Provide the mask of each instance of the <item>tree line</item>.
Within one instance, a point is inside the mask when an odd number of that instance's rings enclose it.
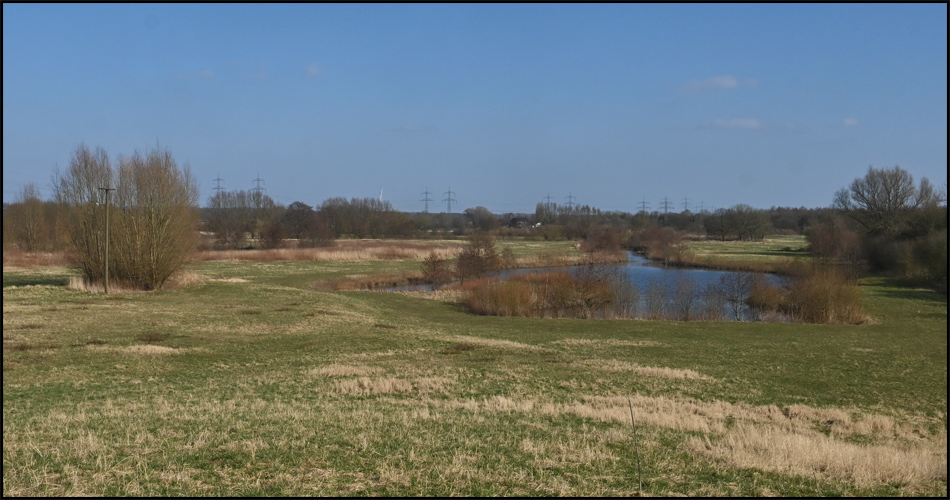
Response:
[[[104,256],[106,200],[110,197],[110,267],[141,287],[160,287],[171,270],[184,259],[180,255],[194,249],[230,249],[325,246],[340,238],[460,238],[474,232],[487,232],[496,236],[548,240],[615,240],[621,245],[673,263],[684,239],[757,240],[768,234],[802,234],[808,237],[809,249],[817,257],[847,268],[852,275],[867,271],[887,272],[936,284],[946,290],[947,209],[945,192],[938,191],[926,178],[915,184],[912,175],[899,167],[877,169],[870,166],[867,174],[835,193],[831,205],[825,208],[775,207],[765,210],[742,204],[712,211],[652,212],[605,211],[586,205],[538,203],[533,214],[496,214],[481,206],[466,209],[461,213],[411,213],[395,210],[389,202],[370,198],[330,198],[315,206],[297,200],[285,207],[260,190],[216,192],[199,208],[197,183],[187,165],[179,166],[167,149],[156,148],[112,161],[103,149],[79,145],[65,172],[53,175],[53,199],[42,200],[36,185],[25,185],[12,204],[4,204],[4,249],[31,252],[65,250],[76,256],[77,265],[90,280],[101,280]]]

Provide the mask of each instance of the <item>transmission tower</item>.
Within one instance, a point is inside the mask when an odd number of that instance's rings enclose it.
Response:
[[[447,202],[448,206],[448,213],[452,213],[451,209],[452,203],[453,201],[457,202],[458,201],[451,196],[455,193],[453,193],[450,187],[448,192],[444,193],[448,196],[447,197],[441,201],[446,202]]]
[[[428,192],[427,187],[425,192],[423,193],[424,197],[421,201],[425,203],[424,213],[428,213],[429,209],[429,202],[433,200],[428,196],[433,193]]]
[[[252,197],[254,200],[256,208],[260,209],[262,206],[263,194],[267,193],[266,192],[266,188],[263,188],[264,180],[260,178],[258,172],[258,177],[251,182],[255,182],[255,187],[249,190],[253,193]]]
[[[548,195],[544,198],[546,203],[545,202],[545,207],[549,209],[553,208],[552,207],[551,198],[549,192]]]
[[[566,197],[568,201],[566,204],[569,208],[570,209],[572,209],[574,205],[576,205],[573,200],[575,199],[570,192],[569,193],[568,197]]]
[[[645,201],[645,197],[639,204],[640,206],[640,211],[643,212],[647,212],[648,207],[648,203]]]
[[[664,213],[668,213],[669,208],[673,206],[672,202],[669,201],[668,197],[664,197],[663,201],[661,204],[662,210],[663,208]]]
[[[214,192],[215,190],[215,194],[217,194],[221,191],[225,190],[225,188],[220,184],[225,180],[221,178],[220,177],[219,173],[218,176],[215,180],[214,178],[215,186],[213,189]]]
[[[689,202],[688,197],[686,198],[684,198],[683,205],[684,212],[688,212],[689,210]]]

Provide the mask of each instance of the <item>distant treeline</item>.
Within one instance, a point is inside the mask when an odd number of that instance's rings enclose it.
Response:
[[[947,210],[945,193],[936,191],[926,178],[916,186],[911,175],[899,167],[869,170],[867,175],[837,192],[829,208],[781,207],[759,209],[743,204],[713,211],[651,212],[604,211],[587,205],[538,203],[533,214],[493,213],[481,205],[459,213],[412,213],[395,210],[389,202],[370,198],[330,198],[315,207],[298,200],[285,207],[261,191],[219,191],[202,207],[192,207],[197,214],[198,249],[234,249],[326,246],[341,238],[456,238],[483,231],[502,238],[511,237],[542,240],[598,241],[600,245],[625,247],[673,264],[682,257],[684,239],[757,240],[768,234],[798,234],[807,236],[810,250],[816,257],[846,268],[853,277],[868,271],[882,272],[930,284],[945,291],[947,279]],[[3,205],[3,249],[29,252],[71,250],[79,233],[69,227],[81,202],[66,207],[61,200],[42,200],[36,185],[26,185],[13,203]],[[96,207],[87,210],[86,224],[95,224]],[[100,200],[102,192],[96,191],[88,199]]]

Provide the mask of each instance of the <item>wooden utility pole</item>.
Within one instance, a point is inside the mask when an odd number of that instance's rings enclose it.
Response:
[[[110,199],[109,192],[115,190],[115,188],[104,187],[106,188],[99,187],[100,190],[105,190],[106,194],[105,215],[105,265],[104,288],[104,293],[108,295],[109,281],[109,248],[110,244],[109,231],[109,215]]]

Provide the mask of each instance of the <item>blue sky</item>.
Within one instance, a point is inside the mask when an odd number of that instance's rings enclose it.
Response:
[[[644,5],[640,4],[396,4],[210,4],[40,5],[3,3],[3,200],[10,203],[25,184],[34,183],[49,197],[52,173],[65,168],[78,143],[103,147],[113,158],[161,145],[193,169],[205,204],[220,177],[226,190],[251,189],[256,178],[279,204],[300,201],[316,206],[329,197],[379,197],[406,211],[421,211],[427,190],[430,211],[445,211],[446,191],[452,190],[453,211],[482,205],[496,213],[533,212],[538,201],[573,202],[608,210],[660,209],[665,197],[678,210],[734,205],[828,207],[835,191],[875,167],[899,166],[945,189],[947,176],[947,4]]]

